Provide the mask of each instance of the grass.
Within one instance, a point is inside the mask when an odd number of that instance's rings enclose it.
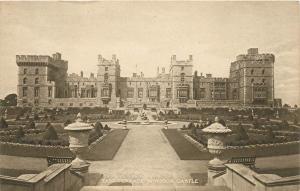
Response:
[[[98,160],[112,160],[119,149],[121,145],[128,133],[128,130],[116,129],[109,133],[102,141],[98,143],[89,150],[84,153],[83,156],[84,159],[89,160],[95,161]]]
[[[207,152],[202,152],[194,145],[184,138],[182,134],[175,129],[164,129],[162,130],[171,145],[181,160],[206,160],[211,159],[211,155]]]

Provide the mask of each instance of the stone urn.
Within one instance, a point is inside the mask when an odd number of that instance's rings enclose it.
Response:
[[[94,127],[87,123],[84,123],[81,117],[82,116],[79,112],[74,123],[70,124],[64,128],[68,132],[69,136],[69,141],[70,145],[69,145],[71,152],[73,152],[76,156],[76,157],[71,163],[71,169],[75,171],[83,173],[87,172],[90,164],[84,160],[83,160],[81,156],[83,152],[87,149],[88,145],[89,131],[93,129]]]
[[[226,147],[225,143],[225,139],[228,134],[231,133],[231,130],[220,123],[219,124],[219,119],[220,118],[216,117],[215,122],[210,125],[202,130],[204,132],[208,134],[208,145],[207,147],[209,151],[214,157],[213,159],[209,161],[208,166],[208,184],[213,184],[213,176],[218,173],[224,171],[225,169],[224,163],[219,159],[219,157],[222,153]]]

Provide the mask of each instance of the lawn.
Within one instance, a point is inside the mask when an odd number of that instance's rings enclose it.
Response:
[[[90,149],[83,154],[83,158],[87,160],[93,160],[91,161],[100,160],[112,160],[119,149],[121,145],[128,133],[128,130],[119,129],[115,129],[106,136],[102,141],[98,143]]]
[[[181,160],[206,160],[211,159],[211,155],[207,152],[202,152],[194,145],[187,140],[178,130],[174,129],[163,129],[162,131],[167,138],[169,142]]]

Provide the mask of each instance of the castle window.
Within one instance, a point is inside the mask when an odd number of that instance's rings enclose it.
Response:
[[[166,88],[166,98],[171,98],[172,96],[171,92],[171,88]]]
[[[27,95],[28,88],[27,87],[23,87],[23,97],[26,97]]]
[[[26,74],[27,74],[27,68],[24,68],[24,69],[23,73]]]
[[[183,82],[184,82],[185,75],[186,74],[182,73],[180,75],[180,81]]]
[[[52,97],[52,87],[48,87],[48,97]]]
[[[104,82],[107,82],[109,77],[107,72],[106,74],[105,72],[104,77]]]
[[[264,79],[262,79],[262,83],[265,83],[266,80]]]
[[[262,73],[263,76],[265,72],[265,71],[263,68]]]
[[[39,78],[35,78],[35,84],[39,84]]]
[[[251,83],[255,82],[254,81],[253,77],[251,80]]]
[[[252,76],[254,72],[254,71],[252,68],[251,73]]]
[[[34,96],[37,97],[39,96],[39,87],[35,87],[34,90]]]
[[[37,67],[35,70],[35,74],[39,74],[39,69]]]
[[[138,88],[138,98],[142,98],[143,96],[143,88]]]
[[[27,84],[27,78],[24,78],[23,80],[23,84]]]
[[[183,65],[181,68],[181,71],[185,70],[184,69]]]
[[[105,71],[108,71],[108,67],[105,67]]]
[[[129,98],[133,98],[134,96],[134,89],[132,88],[130,89],[128,89],[127,94],[128,99]]]

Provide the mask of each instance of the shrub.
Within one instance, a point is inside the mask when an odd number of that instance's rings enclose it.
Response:
[[[66,126],[72,123],[70,119],[67,119],[64,124],[64,126]]]
[[[219,123],[222,124],[224,126],[226,126],[225,120],[221,119],[220,118]]]
[[[6,121],[3,117],[1,117],[0,122],[0,128],[7,128],[8,126],[7,122]]]
[[[25,133],[22,127],[19,127],[16,133],[16,138],[19,143],[20,139],[24,137],[25,135]]]
[[[26,126],[27,129],[35,129],[35,122],[32,120],[30,120],[28,124]]]
[[[184,126],[183,124],[183,127],[180,129],[184,130],[187,129],[185,124]]]
[[[58,138],[58,137],[57,133],[52,125],[48,122],[46,126],[47,129],[43,137],[44,140],[57,140]]]
[[[267,140],[271,141],[275,139],[275,136],[273,131],[272,128],[268,127],[270,128],[267,128]]]
[[[105,124],[104,129],[105,130],[110,130],[111,128],[107,126],[109,125]]]
[[[188,129],[192,129],[196,127],[195,126],[194,123],[190,122],[188,125]]]
[[[20,115],[19,114],[15,116],[17,117],[15,119],[16,121],[20,120]]]
[[[34,113],[34,120],[39,120],[39,115],[36,113]]]
[[[281,124],[282,128],[287,129],[289,126],[288,122],[286,121],[288,120],[282,120]]]
[[[298,121],[297,117],[295,117],[293,123],[295,124],[293,125],[298,125]]]
[[[99,129],[102,130],[103,128],[103,126],[101,122],[100,121],[96,121],[95,125],[95,129]]]
[[[45,113],[44,118],[46,121],[48,118],[48,117],[47,113]]]
[[[249,140],[249,137],[246,131],[240,122],[237,127],[237,140],[241,141],[242,140]]]

